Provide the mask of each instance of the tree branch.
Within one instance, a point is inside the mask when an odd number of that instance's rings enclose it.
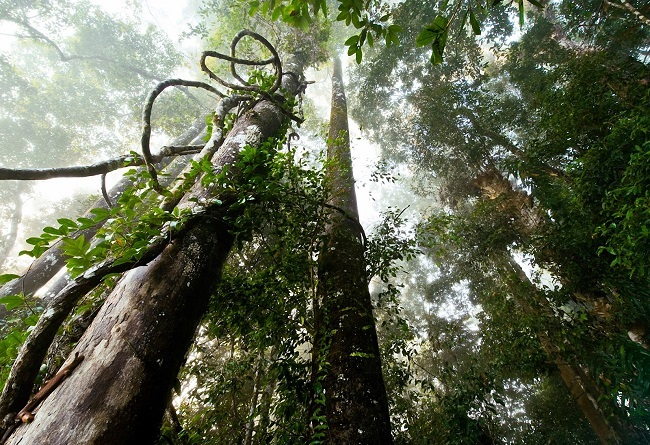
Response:
[[[22,169],[4,168],[0,167],[0,180],[41,180],[66,177],[86,177],[104,174],[121,168],[135,166],[145,165],[145,159],[138,154],[132,153],[133,154],[122,155],[116,158],[88,165],[56,168],[30,169]],[[168,146],[162,147],[159,153],[155,155],[150,155],[153,163],[160,162],[164,157],[173,156],[178,156],[200,152],[204,145],[190,145],[188,146]]]
[[[62,62],[67,62],[75,60],[97,60],[121,66],[134,73],[148,79],[157,80],[161,79],[157,76],[144,70],[138,68],[128,63],[118,61],[99,55],[66,55],[63,51],[56,43],[47,36],[27,22],[11,17],[4,17],[5,20],[10,21],[24,28],[30,35],[29,37],[45,42],[49,46],[56,52]]]
[[[628,11],[635,15],[640,21],[649,26],[650,26],[650,18],[645,16],[637,9],[631,4],[625,0],[619,0],[621,5],[617,4],[612,1],[606,0],[606,3],[610,6]]]
[[[526,161],[526,154],[506,137],[499,133],[483,126],[473,111],[465,107],[460,107],[454,110],[455,116],[462,116],[468,119],[477,131],[491,139],[494,142],[504,148],[521,161]],[[548,175],[556,177],[563,177],[566,175],[563,171],[547,165],[542,165],[541,167]]]

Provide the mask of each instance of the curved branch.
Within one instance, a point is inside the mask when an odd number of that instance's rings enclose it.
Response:
[[[134,153],[92,164],[83,166],[75,166],[69,167],[36,169],[4,168],[0,167],[0,180],[41,180],[66,177],[86,177],[104,174],[125,167],[145,165],[145,159]],[[189,146],[170,146],[162,147],[160,153],[153,155],[149,155],[152,163],[158,162],[165,157],[174,156],[179,156],[187,154],[195,153],[201,150],[202,145],[191,145]]]
[[[152,90],[147,99],[142,113],[143,129],[141,141],[142,154],[149,173],[150,173],[155,189],[160,192],[162,189],[159,184],[157,178],[157,172],[154,166],[155,160],[150,151],[151,122],[150,123],[153,104],[156,98],[167,88],[171,86],[186,86],[200,88],[204,89],[222,98],[226,96],[210,85],[206,83],[198,81],[191,81],[180,79],[168,79],[160,83]]]

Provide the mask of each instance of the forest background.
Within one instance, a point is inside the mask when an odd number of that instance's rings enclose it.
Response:
[[[364,229],[364,262],[371,293],[394,443],[484,444],[649,443],[650,349],[648,285],[650,151],[649,58],[650,7],[641,1],[593,1],[511,2],[467,0],[432,2],[242,2],[208,1],[187,5],[188,18],[179,42],[143,19],[149,5],[126,1],[121,13],[82,1],[15,1],[0,1],[0,19],[11,36],[0,57],[0,132],[2,231],[3,304],[2,379],[6,382],[22,345],[56,293],[112,256],[130,267],[147,257],[152,239],[194,220],[181,210],[163,210],[148,160],[140,151],[143,106],[160,81],[177,76],[207,82],[206,70],[199,71],[200,52],[187,44],[200,39],[202,49],[227,52],[231,38],[242,28],[254,29],[273,43],[283,61],[302,53],[308,67],[305,97],[297,96],[294,121],[286,141],[281,134],[262,170],[266,179],[243,186],[217,175],[202,161],[171,183],[191,154],[159,170],[162,186],[186,188],[201,173],[225,190],[236,188],[242,214],[227,223],[236,248],[230,255],[177,380],[173,403],[166,407],[159,443],[337,443],[327,434],[335,429],[317,411],[327,364],[311,356],[317,329],[318,260],[332,212],[332,186],[327,177],[337,163],[323,158],[328,143],[326,111],[331,61],[338,52],[345,59],[360,216]],[[215,140],[214,99],[204,86],[177,84],[156,98],[151,119],[153,149],[174,143],[182,154],[206,121]],[[95,317],[120,277],[112,272],[65,316],[35,373],[34,387],[56,374]],[[38,182],[14,179],[55,174],[42,169],[95,163],[121,156],[122,166],[141,159],[142,170],[127,168],[132,188],[109,191],[123,170],[109,174],[104,200],[99,177],[94,178],[95,195],[52,198]],[[261,104],[273,80],[271,71],[252,69],[247,74]],[[237,56],[252,59],[270,57],[265,49],[243,40]],[[52,244],[59,247],[68,272],[49,267]],[[248,154],[247,166],[261,177],[258,153]],[[136,336],[127,344],[136,351],[147,338]],[[209,66],[226,77],[228,64]],[[104,208],[82,216],[97,200]],[[237,117],[226,115],[224,134]],[[43,262],[27,267],[32,257],[42,255]],[[279,187],[258,187],[276,178]],[[21,282],[19,275],[42,273]],[[51,278],[54,284],[34,295]],[[172,352],[160,350],[160,361]]]

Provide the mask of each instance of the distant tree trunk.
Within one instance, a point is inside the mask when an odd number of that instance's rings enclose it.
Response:
[[[3,236],[0,242],[0,270],[2,270],[8,258],[9,253],[15,244],[18,232],[18,227],[22,221],[23,211],[21,194],[25,191],[26,187],[22,184],[18,184],[13,192],[12,200],[13,202],[13,210],[8,231],[6,235]]]
[[[539,329],[536,333],[543,350],[550,360],[554,362],[558,369],[562,378],[570,393],[603,445],[611,445],[621,443],[619,436],[611,422],[612,418],[608,418],[598,405],[600,394],[595,384],[589,381],[589,376],[577,365],[569,362],[563,358],[560,351],[553,343],[547,332]],[[506,273],[511,273],[530,290],[531,298],[543,305],[544,301],[534,296],[538,293],[536,286],[530,280],[522,268],[512,257],[508,256],[503,265]],[[533,314],[534,309],[522,298],[518,298],[517,301],[522,311],[527,314]],[[511,280],[506,279],[510,286]],[[518,291],[513,288],[513,293]],[[532,315],[539,316],[539,314]]]
[[[208,205],[200,219],[196,219],[183,235],[172,241],[155,260],[124,275],[73,352],[86,357],[62,384],[36,410],[33,422],[19,426],[8,440],[7,444],[82,444],[107,445],[152,444],[157,437],[162,417],[168,402],[173,385],[199,323],[207,308],[211,290],[220,276],[222,267],[234,241],[221,217],[229,204],[224,197],[223,205]],[[216,166],[232,165],[244,144],[257,145],[276,135],[287,117],[275,103],[264,99],[238,120],[221,148],[212,159]],[[283,86],[292,95],[299,87],[298,77],[301,70],[297,66],[292,69],[296,76],[283,76]],[[211,198],[210,192],[197,183],[184,199],[186,203],[192,198]]]
[[[314,417],[325,414],[328,429],[317,430],[325,433],[324,442],[331,444],[392,444],[389,415],[374,318],[366,275],[361,227],[359,223],[349,143],[347,109],[342,81],[340,61],[336,58],[332,83],[332,105],[328,143],[328,179],[332,194],[329,205],[333,208],[324,246],[319,256],[317,297],[314,305],[316,326],[313,356],[314,363],[313,378],[316,391],[313,409]],[[322,385],[322,392],[317,391]]]

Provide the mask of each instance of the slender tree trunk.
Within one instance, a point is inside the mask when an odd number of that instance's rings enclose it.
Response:
[[[325,444],[391,444],[392,440],[386,393],[381,368],[378,344],[364,261],[364,250],[358,216],[349,143],[347,110],[342,81],[340,61],[336,58],[334,66],[331,116],[328,144],[328,179],[333,193],[329,205],[338,210],[332,212],[324,247],[319,257],[317,297],[315,303],[316,334],[314,344],[314,365],[313,378],[316,391],[313,409],[315,419],[324,412],[328,429],[319,430],[317,426],[313,432],[325,432]]]
[[[120,445],[153,443],[158,434],[162,417],[178,372],[207,306],[211,290],[218,279],[233,241],[222,218],[229,202],[224,198],[222,205],[207,205],[203,213],[183,235],[171,242],[155,260],[126,274],[117,285],[73,352],[85,358],[63,383],[49,395],[36,411],[33,422],[19,426],[9,439],[7,444],[71,444]],[[231,165],[237,158],[244,145],[258,145],[276,134],[287,117],[276,104],[264,99],[238,120],[222,147],[212,159],[216,166]],[[197,183],[185,198],[186,205],[196,198],[200,202],[210,202],[210,192]],[[290,93],[296,92],[299,86],[297,76],[283,76],[283,86]],[[293,71],[299,75],[301,71],[296,67]]]
[[[553,343],[546,332],[538,329],[537,336],[545,353],[556,365],[564,382],[570,393],[603,445],[611,445],[620,443],[619,437],[609,419],[598,405],[599,393],[594,393],[596,386],[593,382],[587,381],[588,377],[577,365],[567,362],[561,355],[560,351]],[[510,256],[505,260],[506,265],[519,281],[531,290],[531,297],[538,300],[535,296],[538,292],[535,286],[515,260]],[[518,300],[519,305],[525,313],[531,313],[535,310],[519,297]]]
[[[12,201],[13,199],[13,211],[8,232],[3,238],[0,243],[0,270],[2,270],[8,258],[8,255],[14,246],[17,238],[18,230],[19,226],[22,221],[23,212],[22,199],[21,195],[27,188],[22,184],[18,184],[13,192]]]

